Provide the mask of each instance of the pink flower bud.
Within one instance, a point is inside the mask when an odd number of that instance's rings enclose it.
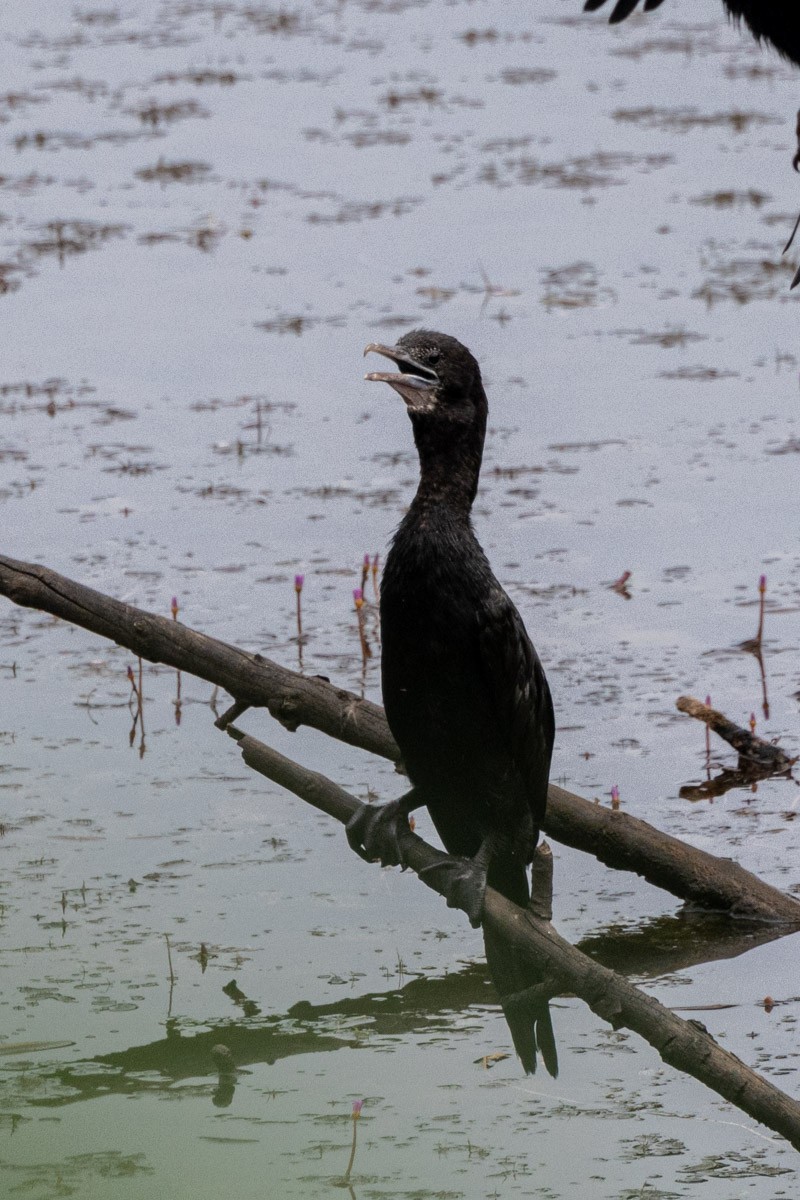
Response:
[[[363,1106],[363,1098],[358,1100],[354,1100],[352,1106],[352,1115],[354,1120],[359,1119]]]
[[[294,580],[294,588],[297,593],[299,593],[302,591],[304,582],[304,574],[296,574]]]

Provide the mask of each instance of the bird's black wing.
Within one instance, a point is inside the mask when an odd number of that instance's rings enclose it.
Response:
[[[488,603],[482,606],[478,616],[481,667],[500,730],[507,733],[509,754],[525,786],[535,826],[541,828],[546,807],[548,778],[555,732],[554,712],[549,687],[540,661],[514,605],[498,584],[494,586]]]

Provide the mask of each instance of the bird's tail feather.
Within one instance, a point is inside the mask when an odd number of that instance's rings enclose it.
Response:
[[[492,981],[497,991],[516,1051],[527,1075],[536,1071],[537,1051],[541,1053],[547,1071],[555,1078],[558,1073],[558,1057],[548,1000],[540,997],[529,999],[524,994],[527,990],[542,982],[542,977],[530,964],[522,960],[512,945],[493,928],[484,926],[484,941],[487,964]],[[489,882],[511,900],[523,905],[527,902],[528,888],[524,868],[518,868],[519,878],[510,879],[507,865],[502,879],[493,878],[494,873],[490,869]]]

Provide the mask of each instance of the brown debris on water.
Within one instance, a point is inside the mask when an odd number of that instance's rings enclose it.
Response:
[[[618,109],[611,115],[616,121],[674,133],[686,133],[697,128],[727,128],[738,134],[754,127],[781,124],[779,118],[768,114],[751,111],[747,112],[739,110],[713,113],[702,113],[694,108],[657,108],[652,105],[640,108]]]
[[[703,300],[708,308],[721,301],[733,301],[738,304],[745,304],[754,300],[779,299],[784,303],[790,298],[788,286],[795,271],[791,263],[772,257],[774,250],[767,246],[758,246],[756,252],[747,257],[742,256],[741,252],[733,251],[733,256],[724,247],[712,242],[704,247],[702,255],[707,277],[702,285],[692,292],[692,298]]]
[[[145,182],[157,182],[163,185],[172,182],[206,182],[212,169],[209,164],[202,162],[187,161],[169,162],[160,157],[154,166],[141,168],[135,171],[135,176]]]

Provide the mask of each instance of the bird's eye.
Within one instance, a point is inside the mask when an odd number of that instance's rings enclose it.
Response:
[[[438,362],[441,356],[440,351],[433,349],[428,352],[428,362],[432,364]]]

